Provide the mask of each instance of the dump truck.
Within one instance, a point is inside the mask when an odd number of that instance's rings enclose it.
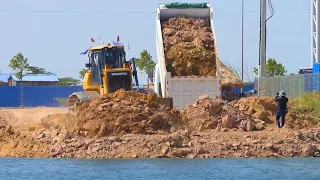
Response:
[[[215,48],[213,50],[217,58],[218,52],[215,40],[214,26],[213,21],[213,11],[209,3],[168,3],[166,4],[158,4],[156,19],[156,46],[158,63],[156,63],[154,75],[154,90],[160,97],[167,98],[172,98],[173,107],[179,109],[184,108],[188,104],[193,104],[201,95],[207,95],[213,98],[217,97],[221,98],[221,83],[220,79],[221,77],[216,65],[214,70],[215,74],[207,75],[198,75],[194,74],[184,75],[175,75],[167,68],[168,59],[166,58],[163,31],[162,24],[172,18],[187,17],[208,19],[209,27],[213,34],[212,39]],[[212,58],[214,62],[216,61]]]

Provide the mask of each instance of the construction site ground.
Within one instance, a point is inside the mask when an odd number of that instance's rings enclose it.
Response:
[[[44,107],[32,108],[0,109],[0,157],[51,157],[74,158],[186,158],[265,157],[320,157],[320,131],[317,125],[305,117],[289,111],[285,128],[277,129],[274,121],[276,106],[271,98],[245,98],[238,101],[227,103],[217,99],[212,99],[205,96],[200,97],[198,101],[182,110],[174,110],[161,106],[153,101],[154,97],[119,91],[112,95],[99,98],[90,103],[85,104],[74,113],[68,113],[68,108],[48,108]]]

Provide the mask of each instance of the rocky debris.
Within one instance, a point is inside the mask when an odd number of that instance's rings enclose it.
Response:
[[[169,72],[174,76],[180,76],[199,75],[203,76],[216,74],[216,63],[215,44],[212,32],[210,26],[209,19],[178,17],[180,18],[171,18],[167,21],[161,22],[163,34],[164,44],[164,48],[166,59],[166,67]]]
[[[239,106],[233,102],[225,102],[217,98],[210,98],[207,96],[202,96],[192,105],[187,105],[185,109],[181,110],[181,114],[185,122],[192,128],[196,131],[202,131],[214,129],[219,130],[225,132],[231,130],[249,131],[258,130],[263,130],[265,127],[265,122],[261,120],[257,119],[245,112],[244,113],[244,108]]]
[[[295,135],[298,131],[285,131],[281,130],[277,131],[267,131],[237,132],[233,131],[227,132],[215,132],[213,131],[193,133],[188,130],[179,130],[165,135],[161,134],[146,135],[142,134],[128,134],[117,136],[91,137],[84,137],[69,133],[63,128],[46,128],[31,132],[29,131],[19,132],[12,129],[13,134],[4,136],[7,132],[3,128],[0,132],[0,157],[44,157],[67,158],[149,158],[153,157],[158,158],[205,158],[226,157],[231,158],[248,157],[315,157],[320,157],[320,147],[317,141],[318,135],[318,131],[306,130],[299,130],[300,136],[304,139],[297,139]]]
[[[95,99],[80,106],[73,115],[69,114],[62,116],[56,116],[45,118],[42,121],[43,127],[48,128],[53,127],[66,128],[68,132],[86,137],[101,137],[115,135],[122,135],[130,133],[135,134],[150,134],[167,133],[174,129],[178,129],[183,126],[183,122],[182,122],[178,111],[173,109],[162,107],[157,103],[157,97],[153,94],[141,94],[135,91],[125,91],[121,89],[114,93],[102,96]]]

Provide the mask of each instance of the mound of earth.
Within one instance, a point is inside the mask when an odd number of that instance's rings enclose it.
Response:
[[[183,120],[187,122],[190,127],[197,131],[202,131],[211,129],[215,129],[225,131],[229,129],[245,131],[261,130],[265,128],[265,122],[261,120],[255,118],[249,114],[245,113],[244,109],[240,109],[235,103],[227,103],[217,98],[210,98],[207,96],[203,96],[198,99],[196,103],[192,105],[188,105],[181,113]]]
[[[166,67],[168,72],[170,72],[174,76],[179,76],[200,75],[198,76],[216,75],[216,63],[215,44],[212,31],[210,27],[209,19],[193,18],[188,18],[182,17],[180,18],[172,18],[167,21],[162,21],[162,27],[164,43],[164,50],[166,58]]]
[[[235,102],[235,105],[239,107],[240,109],[245,111],[248,114],[250,114],[256,119],[264,121],[266,124],[270,124],[275,125],[276,116],[277,110],[277,104],[272,97],[250,97],[248,98],[243,98]],[[312,117],[308,117],[308,115],[297,114],[294,110],[292,105],[289,101],[288,112],[286,116],[286,122],[285,122],[287,127],[293,129],[297,129],[308,128],[312,127],[316,124],[315,121],[313,121]]]
[[[170,132],[172,127],[176,128],[180,127],[181,123],[179,112],[175,110],[161,106],[157,102],[157,97],[152,94],[141,94],[135,91],[129,91],[119,90],[117,92],[97,98],[90,102],[85,103],[77,109],[74,115],[67,115],[70,117],[53,117],[48,119],[55,119],[55,123],[48,125],[52,127],[54,124],[58,125],[64,122],[67,123],[66,128],[71,132],[78,132],[87,136],[94,136],[98,135],[99,137],[111,135],[118,135],[131,133],[134,134],[155,134],[159,131],[164,132]]]

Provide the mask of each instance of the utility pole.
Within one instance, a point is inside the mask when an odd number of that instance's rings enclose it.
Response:
[[[261,94],[260,89],[260,83],[261,78],[266,77],[266,0],[260,0],[260,41],[259,48],[260,46],[259,53],[259,67],[258,86],[258,96],[262,95]]]
[[[242,43],[241,41],[242,45],[242,58],[241,56],[242,64],[241,70],[242,74],[241,72],[242,77],[241,78],[242,82],[244,82],[244,0],[242,0],[242,36],[241,34],[242,38]],[[243,88],[241,88],[241,93],[243,93]]]

